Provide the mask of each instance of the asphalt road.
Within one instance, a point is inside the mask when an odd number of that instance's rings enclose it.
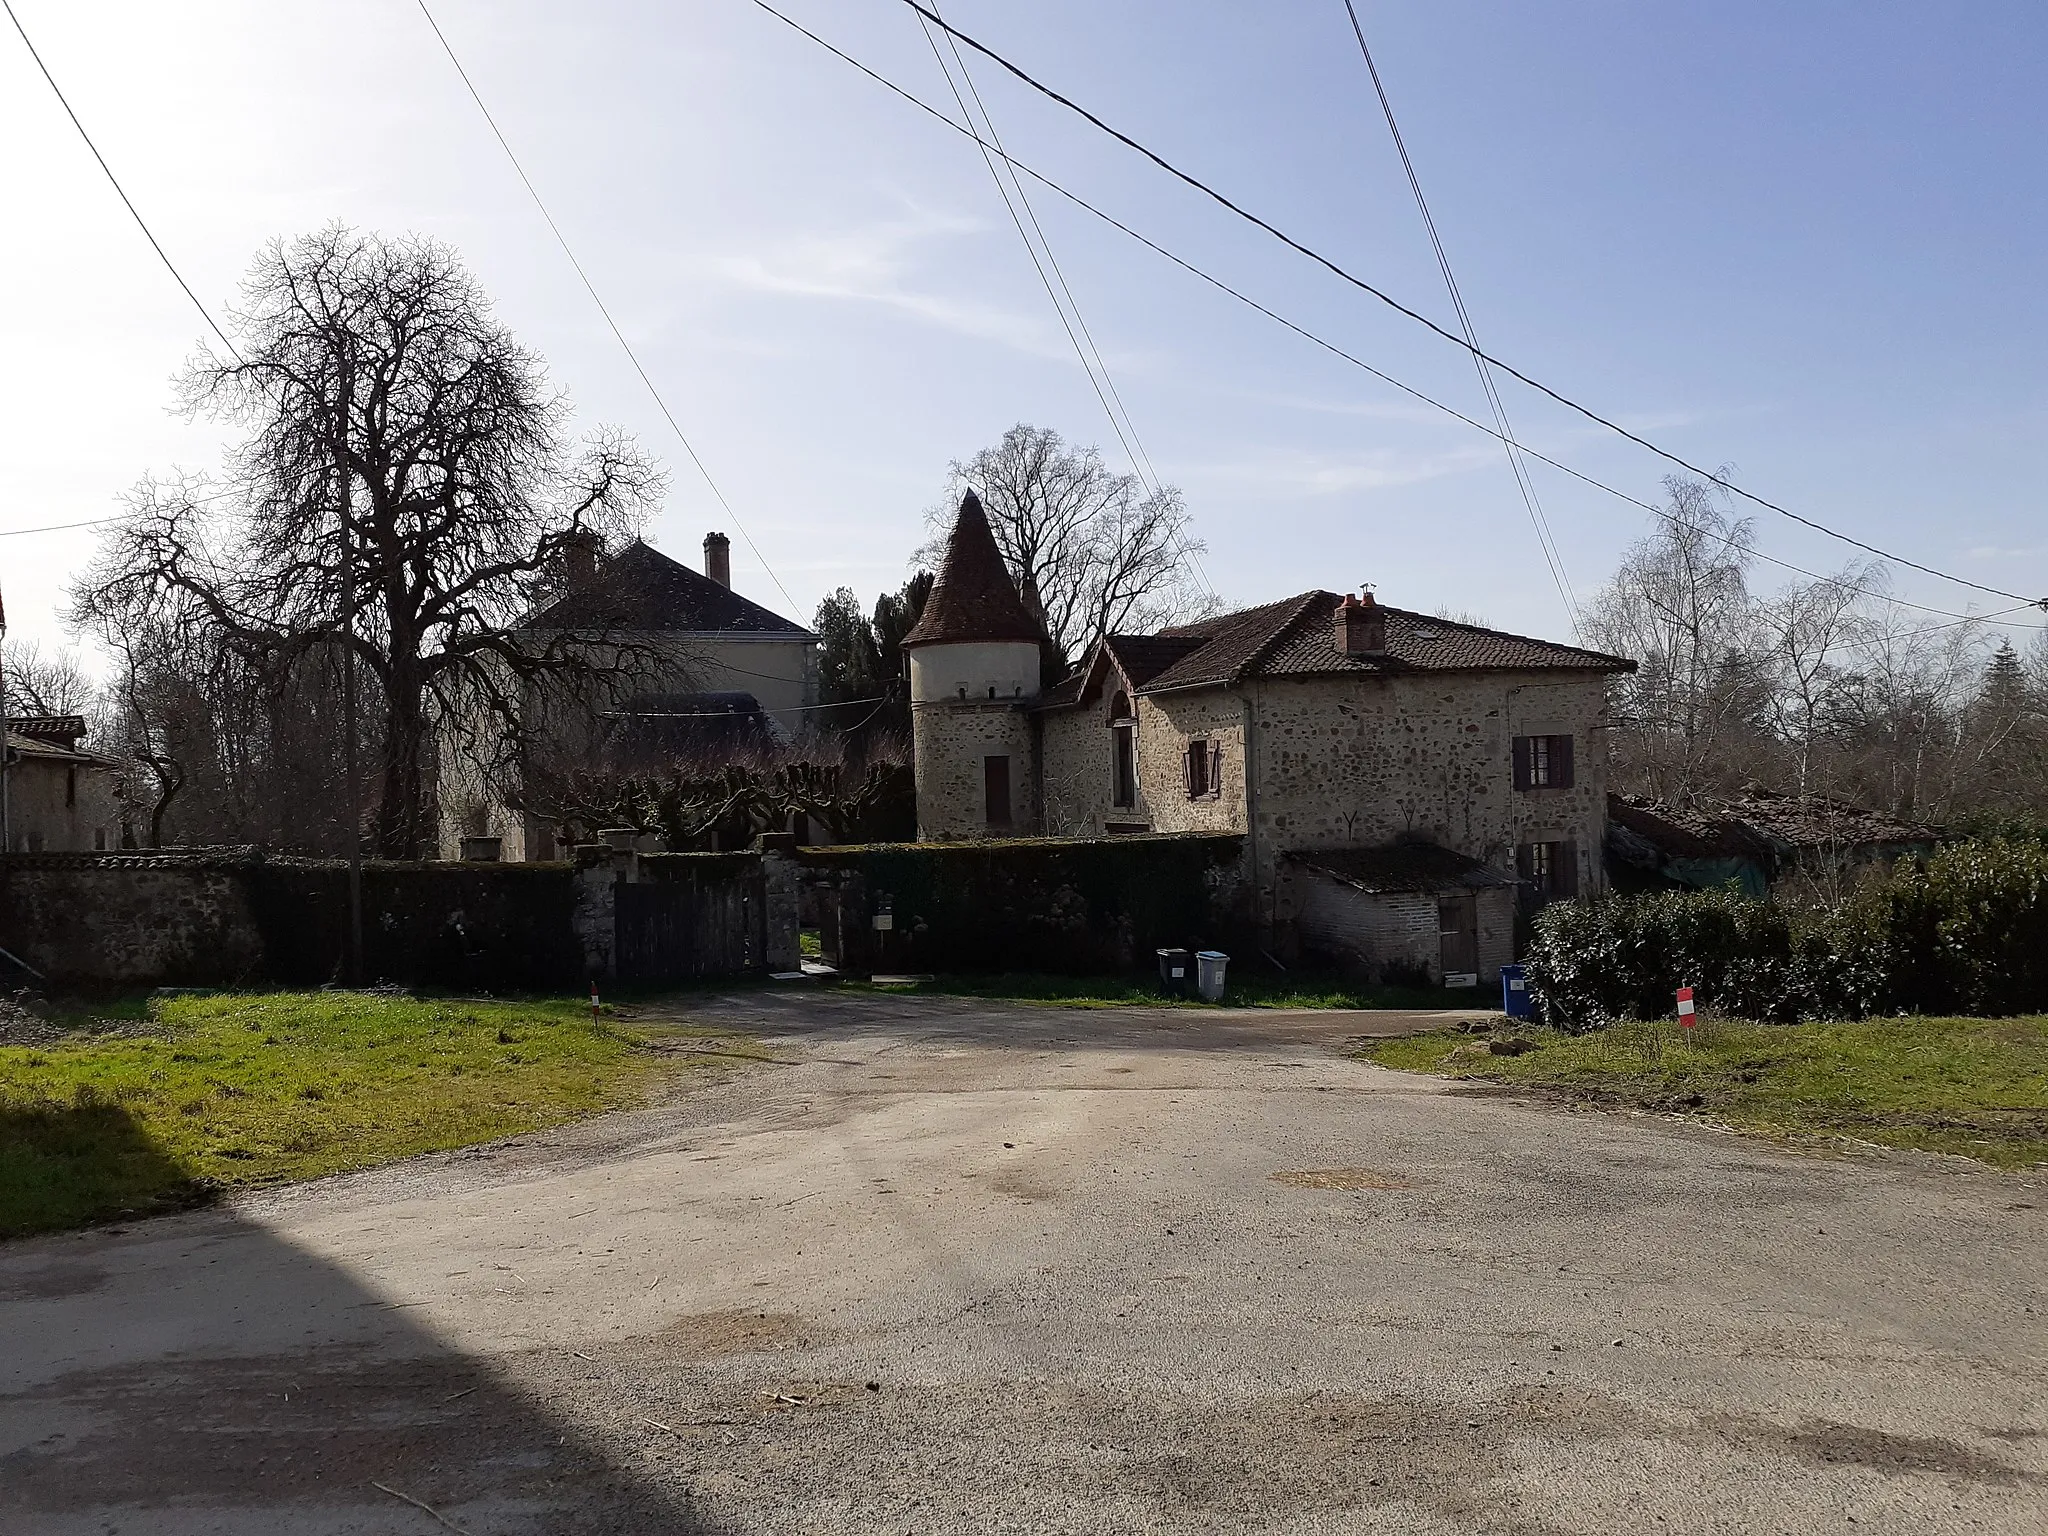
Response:
[[[1110,1013],[795,993],[693,1005],[692,1018],[762,1031],[779,1059],[666,1107],[130,1227],[0,1247],[0,1531],[30,1533],[402,1533],[1119,1531],[1517,1533],[2048,1531],[2048,1184],[1915,1155],[1814,1157],[1659,1119],[1565,1112],[1379,1070],[1341,1053],[1367,1016]]]

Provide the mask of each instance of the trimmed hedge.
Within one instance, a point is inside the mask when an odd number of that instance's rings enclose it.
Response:
[[[1835,906],[1796,906],[1724,892],[1669,892],[1553,904],[1537,915],[1527,961],[1531,986],[1553,1021],[1588,1028],[1621,1019],[1670,1016],[1677,987],[1691,985],[1699,1006],[1754,1019],[1854,1018],[1883,1013],[2001,1015],[2048,1010],[2048,847],[2039,842],[1986,838],[1952,845],[1923,860],[1909,861]]]

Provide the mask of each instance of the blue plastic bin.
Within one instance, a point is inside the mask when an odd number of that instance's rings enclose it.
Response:
[[[1525,1019],[1532,1017],[1532,1003],[1527,984],[1525,967],[1519,964],[1502,966],[1501,975],[1504,1013],[1512,1018]]]

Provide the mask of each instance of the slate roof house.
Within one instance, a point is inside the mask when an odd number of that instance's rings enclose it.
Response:
[[[1226,831],[1244,834],[1258,921],[1280,946],[1313,948],[1380,974],[1489,982],[1511,955],[1517,893],[1538,899],[1598,890],[1604,881],[1606,680],[1632,661],[1381,605],[1374,596],[1315,591],[1155,634],[1106,636],[1070,679],[1039,689],[1039,627],[1019,597],[976,497],[965,497],[924,616],[904,642],[909,658],[920,837]]]
[[[519,632],[537,645],[562,632],[632,651],[632,676],[597,704],[568,704],[530,688],[523,704],[525,767],[530,773],[575,768],[657,772],[680,757],[716,758],[798,732],[817,698],[816,634],[732,589],[729,539],[716,531],[704,539],[704,570],[699,573],[637,539],[607,559],[591,544],[572,550],[561,595],[528,615]],[[502,858],[543,861],[561,856],[551,824],[511,811],[477,781],[449,769],[440,792],[442,858],[460,857],[465,839],[496,839]]]

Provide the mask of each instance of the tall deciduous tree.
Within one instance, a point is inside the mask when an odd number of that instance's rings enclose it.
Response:
[[[145,481],[74,594],[74,618],[114,641],[182,610],[215,630],[224,645],[278,676],[322,649],[343,654],[367,690],[375,761],[374,846],[387,857],[416,857],[430,838],[431,743],[435,721],[451,713],[512,729],[521,692],[536,677],[614,664],[600,637],[559,636],[537,650],[511,633],[530,598],[573,547],[630,533],[659,489],[660,475],[625,437],[601,430],[576,448],[568,439],[569,407],[547,384],[542,363],[494,318],[488,300],[449,247],[425,239],[388,239],[335,226],[296,240],[274,242],[256,260],[230,322],[237,355],[202,354],[183,373],[178,391],[186,411],[242,430],[217,489],[202,497],[188,481]]]

